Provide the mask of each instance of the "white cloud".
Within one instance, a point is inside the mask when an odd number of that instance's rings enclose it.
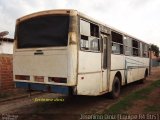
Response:
[[[152,43],[158,45],[160,48],[160,33],[159,35],[160,27],[160,13],[159,15],[160,7],[160,1],[158,0],[98,0],[46,0],[0,0],[0,31],[7,30],[10,32],[10,36],[13,37],[15,24],[16,19],[27,14],[28,14],[39,11],[51,9],[66,9],[64,8],[72,9],[76,9],[100,21],[116,28],[132,35],[148,43]]]

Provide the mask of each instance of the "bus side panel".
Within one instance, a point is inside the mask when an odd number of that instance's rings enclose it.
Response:
[[[147,68],[139,68],[138,73],[139,71],[138,77],[139,79],[138,80],[142,79],[143,77],[144,79],[145,72]]]
[[[118,70],[116,71],[120,70],[124,70],[125,68],[125,66],[124,55],[119,55],[111,54],[111,70]]]
[[[101,73],[92,73],[88,74],[79,74],[78,77],[77,93],[79,95],[99,95],[100,93],[99,87],[101,83],[100,82],[101,77]]]
[[[99,95],[100,91],[102,91],[102,80],[101,63],[101,53],[89,52],[79,51],[79,58],[78,77],[77,90],[77,94],[80,95]]]
[[[141,79],[144,78],[145,72],[149,65],[149,59],[147,58],[136,57],[130,56],[126,56],[125,61],[126,73],[127,77],[126,75],[127,79],[127,83],[130,83]]]
[[[121,81],[122,79],[121,84],[124,85],[125,83],[125,76],[124,78],[125,74],[124,71],[125,73],[125,60],[123,59],[125,59],[124,55],[121,55],[111,54],[111,71],[110,75],[111,73],[110,78],[110,83],[109,87],[111,90],[112,86],[112,83],[114,79],[115,75],[118,71],[121,73]]]
[[[141,79],[144,78],[145,72],[147,68],[148,70],[149,64],[149,59],[147,58],[138,57],[134,56],[130,56],[118,55],[112,54],[111,57],[111,67],[110,80],[109,89],[111,92],[112,88],[112,84],[116,73],[119,71],[121,72],[122,80],[122,85],[126,84],[125,83],[125,78],[127,79],[127,83],[130,83]]]
[[[132,73],[131,72],[132,76],[132,81],[130,82],[133,82],[140,79],[139,76],[139,68],[138,67],[134,69],[131,69]]]
[[[79,65],[78,72],[81,73],[86,73],[97,72],[101,71],[101,53],[89,52],[79,51]]]

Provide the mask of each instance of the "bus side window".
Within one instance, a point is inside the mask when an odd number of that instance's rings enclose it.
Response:
[[[117,54],[123,54],[123,39],[122,35],[112,31],[111,33],[112,37],[112,53]]]
[[[95,37],[90,37],[90,50],[95,51],[100,51],[100,46],[99,39]]]
[[[132,44],[133,56],[140,56],[140,48],[139,41],[138,41],[134,39],[132,39]]]
[[[143,57],[148,57],[148,48],[147,44],[143,43],[142,45],[142,49]]]
[[[89,51],[91,52],[95,52],[93,51],[97,52],[100,52],[100,47],[99,32],[99,26],[95,24],[88,22],[84,20],[80,20],[80,32],[81,36],[80,43],[80,49],[83,50]]]
[[[82,35],[81,34],[80,47],[81,45],[81,50],[89,50],[89,43],[88,36]]]
[[[100,46],[99,33],[99,26],[95,24],[91,23],[90,24],[90,33],[91,31],[90,35],[91,35],[89,39],[90,39],[90,50],[93,51],[100,51]]]
[[[83,20],[80,20],[80,33],[81,35],[90,36],[90,23]]]
[[[98,38],[99,36],[99,29],[98,25],[97,25],[90,23],[90,28],[91,36],[94,36]]]

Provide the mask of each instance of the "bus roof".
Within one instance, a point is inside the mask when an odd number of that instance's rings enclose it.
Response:
[[[52,13],[56,14],[54,13],[63,14],[69,14],[71,13],[75,15],[78,15],[87,19],[89,19],[89,20],[94,22],[105,27],[109,28],[114,31],[127,36],[142,42],[147,44],[147,43],[131,35],[129,35],[129,34],[117,29],[113,27],[108,25],[109,24],[105,24],[91,17],[76,10],[72,9],[53,9],[55,10],[50,10],[42,11],[38,12],[23,16],[23,17],[17,19],[17,21],[23,21],[23,20],[38,16],[44,14],[42,15],[54,14]]]
[[[107,24],[102,23],[102,22],[95,19],[87,15],[80,12],[78,12],[78,16],[79,15],[92,21],[98,24],[100,24],[111,29],[111,30],[115,31],[119,33],[127,36],[135,39],[144,43],[148,44],[149,45],[148,43],[144,42],[144,41],[137,38],[127,33],[117,29]]]

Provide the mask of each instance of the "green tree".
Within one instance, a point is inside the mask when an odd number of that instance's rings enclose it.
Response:
[[[159,57],[159,51],[160,53],[159,48],[157,45],[151,44],[151,52],[152,50],[155,54],[155,56]]]

